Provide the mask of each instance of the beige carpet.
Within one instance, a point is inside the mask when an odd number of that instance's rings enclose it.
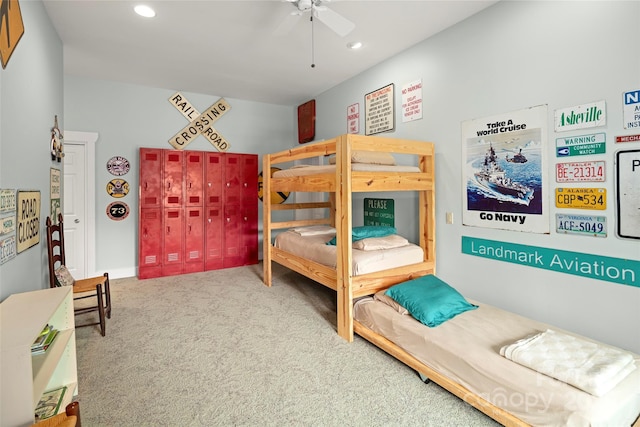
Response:
[[[434,384],[423,384],[412,370],[358,336],[350,345],[335,333],[335,292],[281,267],[274,267],[274,287],[268,288],[261,283],[261,265],[139,281],[135,278],[112,280],[113,317],[107,322],[107,337],[101,337],[96,326],[77,329],[77,345],[80,407],[84,427],[121,426],[493,426],[497,423]]]

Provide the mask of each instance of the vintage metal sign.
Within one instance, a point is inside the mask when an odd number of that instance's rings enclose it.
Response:
[[[125,158],[120,156],[115,156],[108,160],[106,167],[108,171],[113,175],[117,176],[121,176],[127,174],[130,169],[130,165],[129,161]]]
[[[17,208],[17,254],[39,243],[40,241],[40,214],[41,200],[40,191],[18,191]]]
[[[618,136],[617,135],[615,143],[628,142],[640,142],[640,134],[636,135],[632,135]]]
[[[617,235],[624,238],[640,239],[640,149],[619,151],[616,154],[616,175],[617,207],[616,211],[617,215]]]
[[[556,139],[556,156],[559,157],[575,156],[599,154],[604,154],[606,151],[606,133],[598,133],[596,134],[582,135]]]
[[[607,237],[607,225],[605,216],[568,215],[564,214],[556,214],[556,229],[557,233],[584,235],[587,235],[597,237]]]
[[[168,100],[190,123],[170,139],[169,142],[175,149],[182,150],[195,138],[201,134],[217,149],[222,152],[227,151],[230,145],[218,131],[212,126],[216,121],[232,108],[222,97],[201,114],[196,110],[180,92],[176,92]]]
[[[13,216],[9,216],[1,218],[0,219],[0,235],[2,235],[12,233],[15,231],[15,217]]]
[[[395,216],[394,207],[394,199],[364,198],[364,225],[381,226],[387,226],[394,227]]]
[[[111,196],[115,198],[121,198],[125,196],[129,193],[129,185],[127,181],[123,179],[113,179],[107,184],[106,189],[107,193]]]
[[[107,216],[111,219],[117,221],[124,220],[128,215],[130,210],[128,205],[123,202],[114,202],[109,204],[106,210]]]
[[[0,240],[0,264],[3,264],[16,256],[16,243],[15,236],[11,236]]]
[[[12,189],[2,189],[0,192],[0,212],[12,212],[16,210],[16,191]]]
[[[555,131],[558,132],[574,130],[588,128],[606,126],[606,101],[602,100],[597,102],[555,110]]]
[[[606,210],[606,188],[555,188],[555,203],[556,207],[561,208],[585,209],[598,210]]]
[[[559,163],[556,166],[556,182],[601,182],[605,181],[605,161],[592,161],[588,162],[581,162]]]
[[[636,90],[632,91],[623,93],[623,104],[624,118],[623,120],[625,129],[640,129],[640,90]]]

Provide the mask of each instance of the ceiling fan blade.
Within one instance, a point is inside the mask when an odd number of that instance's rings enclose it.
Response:
[[[329,8],[325,7],[316,7],[313,12],[315,17],[324,24],[339,35],[343,37],[350,33],[355,28],[355,24]]]
[[[284,36],[289,34],[293,30],[294,26],[298,23],[300,19],[301,13],[296,11],[297,12],[292,12],[285,17],[274,30],[274,36]]]

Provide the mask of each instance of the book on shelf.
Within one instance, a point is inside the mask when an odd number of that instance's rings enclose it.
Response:
[[[67,387],[63,385],[63,387],[44,392],[38,403],[35,410],[35,420],[37,421],[49,418],[57,414],[62,403]]]
[[[59,331],[47,325],[43,331],[44,335],[41,332],[41,334],[31,347],[31,351],[32,355],[43,354],[47,349],[53,341],[57,335]],[[45,329],[48,332],[44,333]]]

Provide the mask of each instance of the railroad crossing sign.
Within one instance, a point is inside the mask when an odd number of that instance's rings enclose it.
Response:
[[[199,135],[203,135],[212,145],[220,151],[227,151],[230,145],[218,131],[212,126],[216,121],[232,108],[222,97],[212,105],[204,113],[199,113],[179,91],[169,97],[169,101],[190,123],[170,139],[169,142],[175,149],[182,150],[194,139]]]

